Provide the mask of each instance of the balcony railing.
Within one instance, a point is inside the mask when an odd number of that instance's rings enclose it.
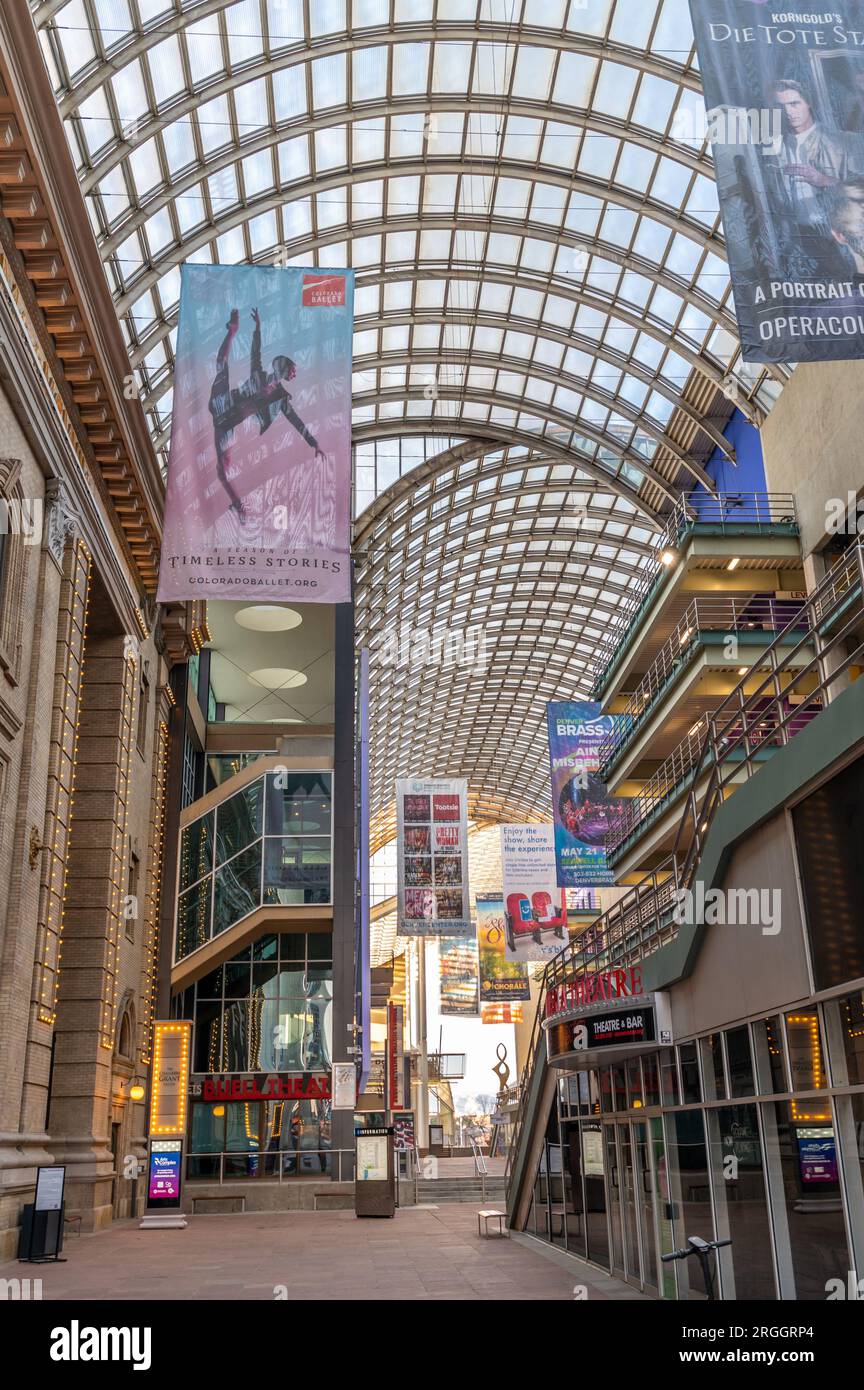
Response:
[[[533,1067],[542,1059],[543,1039],[541,1026],[548,989],[578,975],[605,969],[611,964],[634,964],[677,936],[676,890],[691,888],[717,808],[762,766],[766,741],[775,746],[788,744],[830,700],[833,686],[841,688],[851,680],[851,668],[864,664],[864,615],[860,601],[864,592],[864,540],[858,540],[759,656],[765,676],[755,685],[750,671],[708,719],[701,750],[695,756],[694,765],[708,771],[707,785],[699,795],[693,779],[670,856],[599,918],[588,939],[570,943],[549,962],[544,973],[528,1056],[520,1080],[520,1102],[508,1164],[510,1173],[525,1119]]]
[[[761,633],[775,633],[787,624],[799,622],[804,601],[780,599],[768,595],[708,596],[693,599],[628,699],[623,711],[618,712],[613,730],[599,747],[600,771],[605,774],[621,746],[631,738],[657,704],[660,695],[685,668],[700,650],[703,634],[708,632],[746,638]]]
[[[663,576],[670,571],[666,560],[676,552],[697,525],[708,535],[757,536],[798,533],[794,496],[782,493],[734,493],[715,496],[680,497],[656,541],[654,554],[620,612],[611,625],[605,643],[596,658],[594,672],[594,694],[601,692],[616,656],[625,643],[628,633],[644,610]]]

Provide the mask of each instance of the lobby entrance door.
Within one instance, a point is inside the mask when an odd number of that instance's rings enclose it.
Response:
[[[655,1183],[645,1121],[622,1121],[604,1123],[607,1189],[613,1273],[648,1293],[658,1295],[657,1254],[655,1227]]]

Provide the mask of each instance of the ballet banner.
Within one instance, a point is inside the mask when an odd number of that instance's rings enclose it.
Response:
[[[351,386],[353,321],[353,271],[258,266],[182,266],[180,313],[158,601],[216,598],[337,603],[350,601]]]

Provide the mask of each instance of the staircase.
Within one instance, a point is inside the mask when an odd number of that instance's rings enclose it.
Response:
[[[419,1179],[417,1185],[417,1204],[477,1203],[489,1203],[503,1207],[506,1193],[506,1178],[502,1176],[487,1176],[485,1180],[485,1199],[483,1184],[480,1177],[445,1177],[434,1179]],[[414,1184],[402,1182],[400,1200],[404,1206],[413,1201]]]

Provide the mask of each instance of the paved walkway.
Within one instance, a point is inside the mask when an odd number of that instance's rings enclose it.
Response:
[[[454,1204],[431,1208],[404,1208],[392,1219],[357,1219],[350,1210],[191,1217],[187,1230],[140,1230],[135,1222],[119,1223],[106,1232],[67,1239],[64,1250],[69,1262],[57,1265],[0,1264],[0,1278],[42,1278],[44,1299],[189,1300],[442,1300],[573,1300],[575,1284],[586,1285],[589,1300],[632,1299],[639,1294],[576,1260],[566,1267],[512,1239],[478,1239],[475,1206]]]

